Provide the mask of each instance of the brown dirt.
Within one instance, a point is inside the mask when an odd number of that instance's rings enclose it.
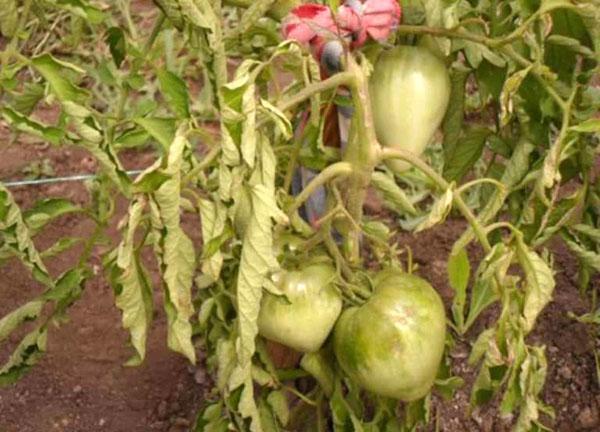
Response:
[[[50,431],[78,432],[105,431],[114,432],[187,431],[196,409],[207,394],[207,379],[202,369],[193,368],[181,357],[169,351],[165,344],[166,325],[158,277],[154,271],[156,315],[148,343],[148,355],[143,367],[129,368],[121,366],[131,354],[110,287],[99,271],[98,276],[88,282],[82,298],[71,308],[69,322],[50,332],[47,354],[26,377],[14,385],[0,390],[0,432],[27,432]],[[553,247],[557,280],[555,299],[544,312],[530,341],[545,345],[549,362],[548,378],[544,393],[545,400],[555,408],[557,416],[552,425],[556,431],[600,430],[600,392],[596,378],[592,347],[599,344],[586,327],[568,318],[567,312],[584,313],[587,305],[579,296],[576,283],[576,262],[563,245],[556,243]],[[468,413],[468,390],[476,372],[465,362],[471,340],[491,322],[493,310],[481,318],[466,340],[459,340],[452,354],[454,371],[466,379],[467,385],[448,402],[435,401],[433,415],[439,418],[440,431],[506,431],[511,419],[501,419],[492,407]],[[449,305],[452,295],[446,279],[445,263],[452,244],[465,228],[463,221],[451,219],[442,226],[416,235],[400,234],[397,241],[411,249],[420,274],[428,278]],[[22,178],[24,169],[31,161],[47,159],[57,176],[96,170],[95,162],[83,151],[73,148],[50,148],[31,142],[20,142],[0,150],[0,180]],[[0,316],[40,293],[41,288],[18,263],[11,261],[0,267],[0,277],[4,282],[0,291]],[[28,209],[37,199],[48,197],[66,197],[78,203],[88,202],[87,192],[80,182],[36,187],[23,187],[12,190],[19,204]],[[80,216],[65,216],[52,223],[35,241],[41,249],[64,235],[87,236],[93,226]],[[77,260],[80,250],[76,248],[47,263],[52,273],[57,275]],[[124,158],[127,168],[141,168],[151,163],[151,154],[129,151]],[[197,227],[193,221],[185,221],[189,231],[197,240]],[[473,266],[481,254],[474,246],[469,251]],[[9,351],[7,347],[0,347],[0,360],[4,360]],[[99,252],[92,258],[100,271]],[[600,289],[600,281],[596,278],[593,289]],[[6,135],[0,122],[0,137]]]
[[[194,367],[166,347],[166,319],[162,305],[162,295],[158,275],[153,271],[156,313],[148,342],[147,359],[141,367],[129,368],[122,366],[131,354],[127,333],[120,327],[121,314],[114,305],[114,295],[102,275],[98,250],[93,258],[99,272],[87,285],[82,297],[70,310],[68,322],[50,332],[47,355],[21,381],[7,388],[0,388],[0,432],[37,432],[46,431],[69,432],[140,432],[155,431],[174,432],[187,430],[197,408],[208,394],[208,379],[202,368]],[[543,313],[529,342],[545,345],[549,367],[543,399],[556,409],[556,420],[550,423],[555,431],[600,431],[600,390],[596,375],[592,346],[600,347],[600,343],[586,327],[569,318],[567,312],[586,313],[586,302],[579,297],[576,281],[576,261],[561,243],[553,245],[557,283],[554,300]],[[477,372],[465,362],[474,337],[492,322],[495,310],[484,314],[464,340],[458,340],[451,354],[454,372],[465,378],[466,386],[457,392],[450,402],[434,397],[433,418],[439,420],[439,431],[450,432],[478,431],[497,432],[509,430],[510,419],[502,419],[492,406],[468,413],[469,389]],[[3,181],[24,177],[24,172],[31,162],[48,159],[56,175],[94,172],[98,166],[83,150],[72,148],[50,148],[23,136],[10,146],[7,127],[0,121],[0,177]],[[402,234],[398,236],[399,243],[411,248],[420,275],[429,279],[449,305],[453,296],[446,279],[446,260],[452,244],[465,228],[464,221],[451,219],[441,226],[416,235]],[[28,272],[14,260],[0,265],[0,317],[41,292],[42,287],[28,276]],[[49,197],[65,197],[83,205],[88,201],[87,192],[80,182],[35,187],[22,187],[13,190],[18,203],[27,209],[38,199]],[[65,235],[86,236],[91,232],[92,224],[80,216],[65,216],[52,223],[34,241],[42,249]],[[78,260],[81,249],[75,248],[48,262],[49,269],[55,276]],[[123,160],[128,168],[141,168],[151,164],[149,153],[127,152]],[[139,0],[133,13],[144,18],[149,26],[152,21],[146,14],[152,6],[150,0]],[[18,340],[10,338],[7,344],[0,345],[0,365]],[[473,246],[469,251],[473,268],[482,253]],[[186,221],[187,230],[197,240],[197,227],[193,221]],[[40,116],[50,119],[56,113],[50,108]],[[600,280],[596,277],[593,289],[600,290]],[[148,267],[155,266],[149,256]]]
[[[0,432],[79,431],[141,432],[154,431],[173,432],[187,430],[197,408],[206,394],[205,375],[166,347],[166,321],[158,277],[155,271],[152,276],[155,287],[155,316],[148,342],[147,359],[141,367],[131,368],[122,366],[131,355],[127,334],[120,326],[120,313],[115,306],[112,290],[102,275],[99,250],[91,258],[98,275],[87,283],[82,297],[70,310],[68,323],[50,331],[47,353],[35,368],[15,385],[0,389]],[[96,164],[85,152],[74,148],[50,148],[22,143],[0,150],[0,179],[23,178],[22,169],[34,160],[48,159],[56,175],[94,172]],[[30,278],[27,271],[16,261],[11,261],[0,267],[0,277],[4,282],[0,291],[0,317],[42,292],[42,287]],[[22,187],[13,190],[17,202],[24,208],[30,207],[36,200],[46,197],[65,197],[82,204],[88,202],[88,195],[82,183],[63,183],[48,186]],[[63,236],[88,236],[93,227],[89,220],[78,216],[64,216],[50,224],[34,241],[41,250]],[[82,248],[75,248],[48,262],[49,269],[53,275],[59,274],[78,260]],[[130,151],[124,159],[128,168],[140,168],[150,164],[150,155]],[[4,345],[0,350],[2,363],[11,350]],[[8,343],[12,346],[18,342],[16,338]]]

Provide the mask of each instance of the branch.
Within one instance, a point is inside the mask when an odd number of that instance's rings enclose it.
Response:
[[[429,177],[442,189],[447,190],[451,185],[441,176],[419,157],[412,153],[404,150],[391,148],[383,148],[381,155],[381,160],[392,159],[401,159],[409,163],[421,171]],[[459,210],[471,225],[478,239],[486,252],[490,251],[491,247],[485,230],[471,210],[463,200],[459,192],[455,191],[453,194],[453,200]]]
[[[317,188],[325,184],[335,178],[349,175],[353,171],[352,164],[345,162],[337,162],[327,167],[316,176],[302,191],[295,199],[288,211],[288,215],[293,214],[310,196]]]

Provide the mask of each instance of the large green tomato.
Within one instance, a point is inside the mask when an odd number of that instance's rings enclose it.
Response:
[[[398,46],[390,50],[385,51],[379,56],[370,79],[370,94],[376,134],[379,141],[385,147],[407,150],[419,155],[423,152],[443,120],[448,105],[450,93],[450,80],[445,64],[425,48],[412,46]],[[409,164],[398,159],[387,163],[394,171],[399,172],[408,168]]]
[[[364,305],[347,309],[342,314],[335,327],[334,334],[334,348],[337,360],[344,371],[353,381],[365,389],[379,395],[407,401],[416,400],[426,395],[433,384],[444,352],[446,324],[444,307],[440,297],[430,284],[422,278],[395,270],[385,270],[376,277],[374,293]]]
[[[342,300],[334,284],[335,274],[334,268],[327,264],[314,264],[298,271],[289,271],[282,274],[280,279],[277,283],[285,297],[264,293],[258,319],[259,333],[264,337],[302,352],[315,352],[321,347],[331,331],[342,309]]]

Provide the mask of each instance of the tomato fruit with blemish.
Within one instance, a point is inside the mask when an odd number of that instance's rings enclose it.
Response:
[[[334,348],[337,360],[343,370],[352,381],[369,391],[378,395],[406,401],[412,401],[425,396],[433,385],[444,351],[446,327],[445,311],[441,298],[428,282],[418,276],[412,275],[393,269],[381,271],[376,277],[374,292],[363,306],[347,308],[339,318],[334,331]]]
[[[281,296],[265,292],[262,299],[258,320],[259,333],[265,338],[282,344],[301,352],[314,352],[319,350],[331,331],[342,309],[342,299],[334,283],[336,276],[335,268],[328,264],[312,264],[302,269],[294,271],[287,271],[280,274],[276,284],[281,292]]]

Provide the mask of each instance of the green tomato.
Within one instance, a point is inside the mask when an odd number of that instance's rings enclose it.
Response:
[[[375,280],[375,290],[370,299],[360,307],[351,307],[343,312],[335,327],[334,334],[334,348],[337,360],[348,377],[366,390],[382,396],[408,401],[419,399],[427,394],[434,382],[444,352],[446,323],[444,307],[441,298],[428,282],[419,277],[395,270],[387,270],[380,273]]]
[[[268,293],[263,294],[258,320],[259,333],[265,338],[282,344],[301,352],[314,352],[319,350],[331,331],[342,309],[342,300],[334,284],[335,276],[335,269],[327,264],[313,264],[301,270],[284,272],[277,283],[284,297]]]
[[[370,79],[370,94],[376,134],[379,141],[385,147],[407,150],[419,155],[423,152],[443,120],[448,105],[450,94],[450,80],[445,64],[425,48],[410,46],[398,46],[390,50],[385,51],[379,56]],[[406,170],[410,165],[404,161],[394,160],[387,163],[396,173]]]

